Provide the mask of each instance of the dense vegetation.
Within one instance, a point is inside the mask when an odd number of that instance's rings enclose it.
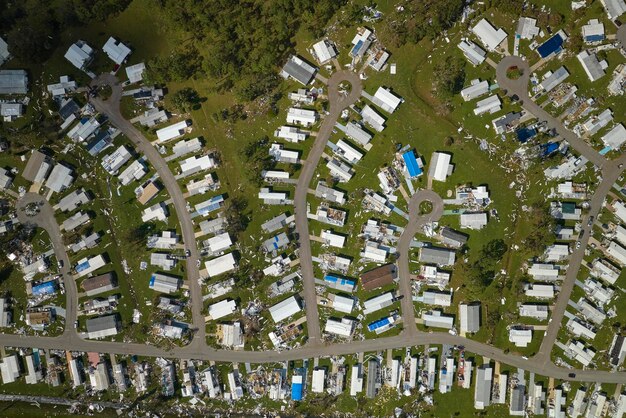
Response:
[[[400,46],[410,42],[415,43],[424,38],[434,38],[440,35],[444,31],[451,27],[458,20],[462,13],[464,5],[464,0],[409,0],[400,4],[403,6],[396,9],[396,12],[391,15],[388,20],[388,29],[390,41],[396,46]]]
[[[293,37],[302,26],[317,38],[322,35],[327,22],[346,0],[320,0],[313,2],[305,0],[244,0],[236,2],[229,0],[154,0],[163,10],[163,14],[173,27],[184,30],[189,37],[176,54],[149,62],[152,78],[160,73],[164,78],[173,80],[188,78],[192,73],[198,75],[202,73],[221,81],[223,88],[234,88],[236,93],[243,100],[253,99],[270,90],[278,83],[276,68],[293,50]]]
[[[52,0],[48,1],[34,0],[15,1],[11,0],[0,0],[0,27],[2,31],[1,35],[6,35],[6,40],[10,47],[11,54],[20,59],[34,63],[39,63],[45,61],[56,47],[59,40],[58,34],[63,29],[73,25],[88,24],[95,21],[102,21],[114,14],[121,12],[127,7],[131,0]]]

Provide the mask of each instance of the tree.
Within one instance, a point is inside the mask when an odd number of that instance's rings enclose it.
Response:
[[[447,56],[444,60],[440,61],[435,65],[434,72],[436,76],[434,83],[436,92],[440,97],[449,98],[460,92],[463,87],[465,80],[465,60],[456,56]]]
[[[172,95],[172,103],[174,107],[178,110],[183,113],[187,113],[197,108],[200,102],[200,98],[197,91],[189,87],[183,89],[178,91]]]

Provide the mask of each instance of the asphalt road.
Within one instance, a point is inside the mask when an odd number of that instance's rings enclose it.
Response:
[[[589,227],[585,225],[581,248],[572,255],[568,272],[539,354],[530,359],[505,353],[500,349],[455,335],[441,332],[424,333],[414,327],[398,336],[338,344],[323,345],[319,337],[319,323],[316,302],[308,300],[315,297],[314,281],[306,209],[306,194],[316,166],[334,124],[342,109],[357,100],[360,94],[360,81],[356,74],[339,72],[329,79],[330,113],[322,125],[312,151],[303,168],[296,190],[296,226],[301,242],[300,254],[307,306],[307,325],[313,337],[311,343],[301,348],[285,351],[246,351],[216,350],[206,346],[202,303],[193,303],[193,321],[198,330],[195,340],[188,346],[167,351],[150,345],[130,344],[103,341],[83,340],[68,326],[61,337],[36,337],[0,334],[2,345],[12,347],[35,347],[47,349],[65,349],[145,356],[232,362],[272,363],[299,359],[431,344],[446,344],[463,346],[470,352],[542,375],[559,379],[591,382],[626,383],[626,372],[612,372],[561,368],[551,363],[549,357],[582,259],[583,251],[589,237]],[[166,164],[156,150],[119,112],[121,88],[111,76],[106,76],[98,81],[112,84],[114,94],[107,102],[95,98],[92,102],[97,109],[108,116],[112,123],[124,132],[156,168],[173,201],[180,220],[185,242],[192,254],[187,263],[187,270],[193,302],[202,300],[196,264],[198,254],[191,221],[180,188]],[[408,263],[408,253],[411,239],[424,222],[437,218],[442,210],[439,196],[430,195],[428,191],[421,191],[409,201],[410,220],[398,244],[399,257],[400,293],[410,295],[410,273]],[[49,232],[56,256],[64,261],[63,272],[66,284],[68,325],[76,318],[76,285],[68,275],[69,261],[62,242],[62,237],[50,206],[44,203],[40,214],[29,219],[18,210],[21,222],[32,221]],[[622,171],[620,165],[626,162],[626,155],[611,163],[600,156],[583,141],[566,133],[564,136],[572,146],[603,169],[603,179],[592,199],[591,214],[597,215],[609,190]],[[498,82],[511,94],[517,94],[532,113],[535,109],[525,93],[522,82],[514,83],[501,78],[508,67],[507,61],[498,68]],[[428,216],[415,216],[422,200],[432,200],[434,209]],[[348,97],[338,97],[337,84],[345,78],[353,85]],[[404,297],[402,305],[405,321],[409,320],[414,307],[409,298]],[[31,201],[44,201],[40,195],[28,194],[20,202],[20,207]],[[557,123],[556,128],[561,132],[564,128]],[[538,112],[541,119],[545,112]],[[576,373],[571,379],[568,373]]]
[[[413,195],[408,203],[408,207],[409,221],[401,235],[396,248],[398,255],[397,261],[399,281],[399,292],[402,297],[401,302],[403,322],[404,326],[403,333],[413,337],[417,331],[415,323],[415,310],[412,298],[412,291],[409,258],[411,243],[414,237],[421,229],[426,224],[440,219],[443,214],[444,206],[443,201],[439,195],[431,190],[419,190]],[[420,215],[419,206],[423,201],[428,201],[432,203],[433,208],[430,214]]]
[[[64,338],[79,339],[74,327],[74,323],[77,317],[77,307],[78,295],[76,283],[70,273],[70,261],[65,248],[59,226],[56,221],[52,207],[44,197],[35,193],[26,193],[23,197],[18,200],[17,209],[17,214],[18,218],[22,224],[26,224],[30,223],[46,230],[50,237],[55,256],[58,261],[62,261],[63,265],[59,270],[63,278],[66,297],[66,320],[64,332]],[[39,206],[39,212],[34,216],[26,216],[25,207],[32,203],[37,203]]]
[[[577,277],[591,233],[592,227],[585,222],[591,215],[596,219],[603,206],[607,195],[623,170],[623,165],[626,161],[626,154],[613,161],[609,161],[595,150],[586,142],[574,133],[563,126],[560,121],[552,116],[530,99],[528,95],[528,87],[530,72],[528,63],[520,57],[510,56],[504,58],[498,65],[496,72],[498,83],[502,89],[506,90],[509,96],[516,95],[523,102],[522,107],[532,114],[540,121],[547,121],[548,128],[554,128],[560,136],[566,140],[578,152],[602,170],[602,180],[598,185],[590,203],[588,217],[583,219],[581,243],[580,248],[574,251],[570,258],[566,276],[561,285],[560,291],[553,309],[550,322],[544,336],[539,350],[531,361],[548,368],[551,364],[551,355],[558,333],[562,326],[563,317]],[[522,70],[523,74],[517,81],[506,78],[506,70],[512,66],[516,66]],[[626,39],[626,27],[622,27],[620,36]]]
[[[189,211],[187,209],[187,204],[180,187],[165,161],[154,146],[128,121],[120,114],[120,100],[122,96],[122,86],[113,75],[106,73],[95,79],[91,84],[96,85],[108,84],[112,89],[112,95],[107,101],[99,98],[93,98],[89,101],[99,112],[107,116],[111,123],[129,138],[140,152],[146,157],[157,172],[172,201],[180,223],[183,241],[186,249],[190,251],[190,256],[186,261],[186,271],[190,294],[193,326],[195,331],[191,347],[206,347],[206,329],[203,312],[202,291],[199,281],[199,269],[196,263],[200,258],[195,237],[194,228]]]
[[[315,142],[304,163],[299,177],[294,196],[296,229],[299,239],[299,251],[300,267],[303,280],[304,297],[306,306],[306,321],[308,337],[308,345],[319,345],[321,341],[321,335],[314,275],[307,214],[307,197],[309,186],[319,161],[335,126],[336,122],[344,109],[354,103],[360,98],[361,90],[361,82],[357,74],[349,71],[337,71],[328,80],[328,96],[330,104],[329,114],[325,118],[315,138]],[[351,83],[351,92],[346,96],[341,95],[338,91],[338,85],[345,81]]]

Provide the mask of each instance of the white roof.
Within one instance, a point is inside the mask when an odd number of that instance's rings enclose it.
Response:
[[[276,323],[280,322],[289,317],[301,311],[301,308],[299,303],[295,296],[292,296],[270,307],[269,310],[271,316],[274,322]]]
[[[538,319],[547,319],[548,317],[549,310],[547,305],[526,304],[522,304],[519,308],[519,313],[521,317],[532,317]]]
[[[335,310],[346,313],[351,313],[353,309],[356,301],[352,298],[338,295],[334,295],[332,306]]]
[[[613,204],[613,208],[615,209],[615,214],[621,221],[626,223],[626,205],[622,202],[620,201]]]
[[[530,40],[539,33],[539,29],[536,25],[536,19],[527,17],[520,17],[518,22],[517,33],[521,39],[526,39]]]
[[[607,250],[607,254],[612,257],[618,262],[622,265],[626,265],[626,248],[625,248],[614,241],[612,241],[609,246]]]
[[[505,31],[500,28],[496,30],[487,20],[483,18],[472,28],[473,33],[480,39],[483,44],[487,49],[491,51],[495,51],[498,46],[506,39],[507,35]]]
[[[130,82],[131,83],[135,83],[141,81],[143,78],[143,74],[145,70],[145,64],[144,62],[129,66],[128,65],[125,69],[128,78]]]
[[[373,97],[378,100],[374,103],[378,105],[384,110],[392,114],[396,109],[402,102],[402,98],[398,97],[389,90],[384,88],[380,86]]]
[[[3,384],[11,383],[20,377],[18,359],[17,355],[13,354],[13,355],[3,358],[0,364],[0,371],[2,378]]]
[[[476,44],[474,42],[467,40],[463,40],[458,44],[458,48],[462,51],[465,57],[474,65],[478,65],[482,63],[486,58],[486,52]]]
[[[528,329],[521,329],[511,328],[509,332],[509,341],[514,343],[518,347],[526,347],[532,340],[532,330]]]
[[[148,222],[154,219],[161,221],[166,221],[168,213],[166,204],[163,202],[159,202],[145,209],[142,213],[142,222]]]
[[[464,213],[460,215],[460,224],[461,228],[480,229],[487,225],[487,213],[483,212],[479,213]]]
[[[529,288],[525,291],[526,296],[545,299],[554,298],[554,285],[536,284],[531,284]]]
[[[622,123],[615,125],[611,130],[604,135],[601,139],[605,145],[610,147],[615,150],[619,149],[626,140],[626,129]]]
[[[581,64],[590,81],[595,81],[605,75],[605,71],[604,71],[607,67],[606,61],[600,61],[595,53],[584,50],[577,55],[577,58]]]
[[[220,234],[208,239],[207,241],[209,249],[214,253],[227,249],[232,245],[232,241],[230,237],[228,232],[223,232],[225,233]]]
[[[344,236],[332,233],[331,231],[325,230],[321,232],[321,238],[326,241],[328,245],[331,246],[339,248],[343,248],[344,247],[346,238]]]
[[[601,0],[601,4],[602,3],[607,13],[607,15],[610,20],[614,20],[626,12],[626,2],[623,0]]]
[[[549,72],[544,75],[544,79],[542,81],[539,85],[542,88],[547,92],[551,91],[553,89],[568,77],[569,73],[565,67],[562,66],[553,72]]]
[[[315,393],[323,393],[324,391],[325,375],[325,369],[317,369],[313,371],[312,380],[311,391]]]
[[[216,320],[231,314],[236,311],[237,305],[235,300],[226,299],[211,305],[209,305],[208,309],[208,313],[210,317],[214,320]]]
[[[190,139],[178,141],[172,148],[173,155],[179,157],[190,153],[199,151],[202,147],[202,143],[198,137]]]
[[[368,105],[365,105],[361,111],[361,115],[364,122],[370,126],[375,130],[379,132],[383,131],[384,129],[385,118],[379,114],[372,108]]]
[[[227,272],[231,271],[235,269],[237,264],[232,253],[229,253],[211,260],[205,262],[205,266],[208,273],[209,277],[214,277]]]
[[[110,59],[114,61],[116,64],[121,65],[129,54],[132,53],[130,49],[120,41],[116,41],[114,37],[110,37],[107,41],[103,47],[103,51],[108,55]]]
[[[187,127],[188,126],[187,121],[182,121],[158,130],[156,133],[158,138],[158,142],[164,142],[178,137],[184,135]]]
[[[474,111],[474,115],[480,115],[484,113],[489,113],[491,114],[501,110],[501,102],[498,96],[494,94],[494,95],[488,97],[477,102]]]
[[[268,170],[262,172],[262,177],[265,179],[289,179],[290,175],[289,173],[285,171],[275,170]]]
[[[147,175],[147,170],[143,162],[139,158],[129,165],[118,177],[122,185],[126,185],[135,180],[140,180],[146,173]]]
[[[305,125],[312,124],[316,122],[317,118],[317,113],[313,110],[304,109],[296,108],[289,108],[286,120],[289,123],[299,123]]]
[[[422,318],[426,326],[435,327],[439,327],[449,329],[453,327],[454,316],[445,316],[439,311],[433,311],[431,312],[425,312],[422,314]]]
[[[109,155],[108,155],[103,158],[101,163],[103,167],[109,174],[113,174],[117,172],[125,163],[129,161],[132,156],[128,150],[123,144],[119,148]]]
[[[463,89],[460,93],[462,97],[465,101],[468,101],[478,97],[489,92],[489,82],[486,80],[480,81],[477,79],[471,81],[471,85]]]
[[[73,64],[77,68],[81,70],[89,63],[93,55],[94,51],[89,45],[82,41],[78,41],[69,47],[64,57]]]
[[[52,170],[47,180],[45,185],[51,190],[55,192],[60,192],[71,184],[73,180],[72,173],[71,169],[61,164],[57,163]]]
[[[202,156],[192,156],[186,159],[180,163],[180,169],[182,174],[187,175],[201,171],[208,170],[215,166],[213,159],[208,155]]]
[[[287,126],[281,126],[275,131],[274,136],[285,139],[291,142],[299,142],[304,140],[308,137],[308,132],[300,131],[297,127]]]
[[[163,293],[172,293],[176,291],[180,288],[181,282],[179,278],[158,273],[151,275],[149,287],[154,290]]]
[[[331,59],[337,55],[337,54],[333,46],[328,40],[322,40],[313,45],[313,48],[315,55],[320,63],[323,64]]]
[[[431,166],[429,172],[429,176],[438,181],[445,181],[450,171],[451,165],[450,166],[451,155],[449,154],[438,152],[434,152],[432,157]]]
[[[601,35],[603,38],[604,34],[604,24],[597,19],[591,19],[587,25],[582,26],[582,34],[583,38],[591,37]]]
[[[333,334],[338,335],[344,337],[350,337],[354,328],[355,321],[348,318],[344,318],[340,320],[329,318],[324,329],[324,332]]]
[[[380,295],[374,297],[363,302],[364,309],[363,312],[367,315],[371,313],[375,312],[383,308],[392,304],[394,297],[392,292],[387,292]]]
[[[342,151],[341,156],[349,162],[353,164],[361,160],[363,154],[347,143],[340,139],[337,143],[337,147]]]

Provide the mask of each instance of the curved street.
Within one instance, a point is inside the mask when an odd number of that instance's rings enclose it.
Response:
[[[91,98],[90,103],[101,113],[107,116],[113,125],[128,137],[156,170],[168,194],[172,201],[179,220],[183,240],[186,248],[191,254],[186,260],[186,279],[189,286],[192,311],[192,320],[195,331],[193,340],[190,346],[199,347],[206,347],[206,329],[203,312],[202,291],[199,281],[199,269],[196,262],[200,257],[196,242],[194,228],[185,198],[177,181],[164,160],[153,145],[128,121],[120,113],[120,102],[122,95],[122,86],[113,75],[106,73],[93,80],[92,85],[109,85],[112,89],[112,94],[107,101],[99,98]]]
[[[199,259],[192,222],[181,189],[163,159],[149,141],[120,114],[119,105],[122,89],[113,76],[106,74],[94,82],[111,85],[113,93],[109,100],[92,99],[92,104],[110,119],[112,123],[128,136],[156,169],[172,200],[180,221],[183,238],[192,255],[187,260],[187,278],[191,291],[193,322],[197,330],[191,345],[169,351],[149,345],[87,340],[80,339],[71,325],[76,317],[77,292],[75,283],[69,274],[69,261],[52,208],[41,195],[27,193],[18,203],[19,208],[33,202],[43,202],[39,214],[29,218],[19,209],[18,216],[23,223],[31,222],[47,230],[51,238],[56,257],[65,263],[62,269],[67,297],[67,320],[64,335],[57,337],[40,337],[0,334],[3,345],[17,347],[36,347],[46,349],[65,349],[157,357],[235,362],[270,363],[309,358],[432,344],[446,344],[463,346],[470,352],[542,375],[559,379],[591,382],[626,383],[626,372],[568,369],[556,366],[549,359],[582,259],[591,228],[584,224],[581,249],[573,252],[567,273],[540,350],[535,357],[529,359],[506,353],[495,347],[444,332],[424,332],[416,330],[412,298],[409,261],[410,244],[414,236],[425,223],[439,219],[443,212],[443,202],[440,196],[429,190],[418,191],[409,201],[409,221],[398,242],[398,271],[400,279],[399,288],[405,328],[402,334],[397,336],[322,346],[317,305],[307,215],[307,193],[318,163],[341,111],[357,101],[361,93],[361,83],[356,73],[341,71],[334,74],[328,81],[330,111],[321,126],[312,149],[303,167],[295,192],[296,231],[299,235],[301,268],[303,277],[309,342],[303,347],[286,351],[247,351],[215,350],[206,345],[199,272],[195,261]],[[592,198],[590,215],[597,216],[610,189],[622,172],[621,165],[626,162],[626,154],[610,163],[531,101],[526,91],[528,66],[515,57],[507,57],[498,66],[498,81],[509,95],[516,94],[523,102],[525,108],[541,120],[548,120],[571,145],[602,169],[603,179]],[[506,79],[506,69],[513,63],[525,66],[524,76],[516,81]],[[419,216],[419,204],[428,200],[434,205],[431,213]],[[343,97],[338,91],[338,85],[347,80],[351,85],[351,92]]]
[[[403,331],[403,335],[412,336],[416,335],[417,329],[415,323],[415,310],[412,297],[412,287],[410,269],[410,253],[411,243],[414,237],[422,228],[425,224],[439,220],[443,214],[444,208],[443,200],[438,194],[431,190],[426,189],[417,191],[411,198],[408,203],[408,207],[409,221],[401,235],[396,248],[398,255],[397,262],[399,281],[399,290],[401,297],[401,302],[403,322],[404,326]],[[427,201],[432,204],[432,210],[429,214],[420,215],[420,204]]]
[[[296,231],[298,235],[300,267],[303,280],[303,286],[306,309],[306,323],[308,335],[307,345],[317,345],[321,343],[321,335],[315,288],[315,279],[313,266],[307,214],[307,196],[310,184],[319,161],[343,109],[353,104],[360,98],[362,87],[358,75],[349,71],[338,71],[329,78],[327,86],[330,105],[330,113],[326,115],[300,173],[294,196]],[[350,82],[352,91],[346,96],[342,96],[337,89],[342,82]]]

